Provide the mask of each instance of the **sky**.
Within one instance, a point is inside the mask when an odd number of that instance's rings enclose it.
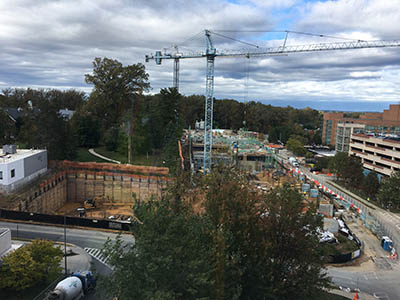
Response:
[[[286,30],[290,31],[285,45],[302,45],[339,42],[354,40],[385,40],[400,39],[400,0],[348,0],[326,1],[286,0],[176,0],[172,1],[150,0],[0,0],[0,88],[38,88],[77,89],[90,93],[92,86],[84,82],[84,75],[92,71],[94,57],[105,57],[116,59],[126,65],[144,63],[150,76],[151,93],[158,93],[160,89],[172,86],[173,70],[173,60],[164,60],[160,66],[153,61],[145,62],[144,57],[158,50],[172,53],[176,44],[180,53],[204,52],[206,48],[204,29],[217,33],[211,35],[217,51],[256,51],[255,44],[260,48],[282,46]],[[400,101],[400,47],[302,53],[276,56],[224,58],[216,56],[214,96],[218,99],[227,98],[242,101],[256,101],[279,106],[308,107],[323,110],[380,111]],[[180,92],[185,95],[205,95],[206,58],[180,60]],[[294,32],[311,33],[316,35],[292,33]]]

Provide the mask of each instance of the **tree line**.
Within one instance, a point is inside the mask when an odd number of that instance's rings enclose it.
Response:
[[[389,177],[385,176],[379,177],[377,173],[373,171],[370,171],[365,174],[361,160],[361,159],[355,156],[350,156],[344,152],[338,152],[333,158],[317,158],[316,168],[320,169],[328,169],[333,173],[335,173],[337,182],[341,184],[365,198],[376,203],[385,208],[394,209],[400,209],[400,172],[396,172]]]
[[[177,139],[182,136],[183,128],[194,128],[195,122],[204,118],[204,96],[197,95],[185,96],[178,93],[176,89],[170,88],[161,89],[159,93],[152,95],[147,94],[150,88],[149,76],[141,63],[124,66],[117,60],[105,58],[96,58],[93,62],[93,72],[85,75],[85,81],[93,86],[92,92],[88,95],[81,91],[71,89],[64,91],[53,89],[4,89],[0,95],[0,117],[6,121],[0,123],[0,143],[18,143],[21,147],[47,148],[50,159],[76,159],[78,147],[93,147],[104,146],[110,151],[117,151],[126,156],[130,152],[134,155],[161,155],[167,164],[174,165],[177,155]],[[303,142],[321,144],[320,128],[323,116],[317,111],[309,108],[301,109],[276,107],[253,101],[245,103],[230,99],[216,99],[214,103],[214,128],[223,128],[235,130],[245,127],[249,130],[268,134],[271,142],[281,141],[285,143],[293,135],[301,137]],[[21,116],[15,121],[7,117],[6,108],[18,108]],[[60,115],[59,110],[66,108],[75,112],[71,120],[67,120]]]

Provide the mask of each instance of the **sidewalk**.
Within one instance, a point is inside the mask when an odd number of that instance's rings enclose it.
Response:
[[[91,269],[91,265],[92,257],[83,249],[77,246],[69,244],[66,248],[67,254],[67,267],[68,273],[72,273],[78,271],[89,270]],[[65,262],[64,257],[60,263],[60,265],[64,268],[65,266]],[[64,245],[59,245],[62,247],[60,247],[64,254]]]
[[[355,293],[353,292],[348,292],[344,290],[331,290],[330,293],[338,295],[345,297],[349,299],[354,299]],[[360,292],[362,293],[358,293],[359,299],[362,300],[375,300],[378,298],[374,298],[376,297]]]
[[[119,164],[121,164],[121,162],[116,160],[111,159],[95,152],[93,148],[92,148],[88,150],[90,154],[91,154],[100,158],[107,161],[113,162]]]

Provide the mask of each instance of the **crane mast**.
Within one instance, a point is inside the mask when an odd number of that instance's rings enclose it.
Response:
[[[209,172],[211,169],[212,136],[213,112],[213,101],[214,79],[214,65],[216,50],[213,44],[211,39],[210,32],[206,29],[207,48],[206,55],[207,59],[206,80],[205,120],[204,127],[204,145],[203,164],[203,168],[204,172]]]
[[[286,46],[287,33],[283,45],[278,47],[260,48],[253,51],[233,50],[229,50],[218,51],[214,46],[211,37],[211,31],[205,29],[205,35],[207,44],[205,52],[191,53],[184,54],[177,51],[177,47],[175,45],[175,53],[163,53],[157,50],[154,55],[145,55],[145,61],[155,60],[156,64],[160,65],[163,59],[174,59],[174,69],[173,86],[179,89],[179,60],[190,58],[206,58],[206,86],[205,109],[204,148],[203,167],[205,173],[210,172],[211,168],[212,136],[213,112],[214,73],[214,67],[215,57],[253,57],[282,55],[294,53],[299,53],[323,51],[327,51],[372,48],[400,47],[400,40],[395,40],[385,41],[381,40],[373,41],[365,41],[361,40],[342,42]]]

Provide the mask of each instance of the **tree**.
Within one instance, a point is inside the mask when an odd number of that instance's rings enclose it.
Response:
[[[330,159],[329,157],[317,157],[316,160],[315,168],[322,170],[323,169],[327,169],[329,165]]]
[[[395,172],[391,177],[387,177],[382,180],[377,196],[378,201],[385,207],[395,207],[399,208],[400,206],[400,172]]]
[[[60,266],[60,262],[63,256],[63,253],[59,246],[55,247],[54,246],[53,242],[47,240],[37,239],[32,242],[32,243],[27,245],[26,247],[30,253],[32,258],[36,265],[36,271],[42,276],[41,279],[44,280],[53,275],[60,273],[62,269]]]
[[[59,264],[62,258],[63,253],[60,249],[54,246],[52,242],[41,240],[36,240],[31,243],[16,250],[3,258],[3,264],[0,269],[0,288],[6,288],[18,291],[31,287],[46,280],[51,276],[60,272]]]
[[[337,175],[338,179],[341,179],[345,181],[345,183],[356,187],[362,183],[363,177],[363,168],[361,162],[361,160],[357,157],[352,156],[348,156],[348,154],[344,152],[338,152],[334,157],[330,159],[329,164],[329,169]]]
[[[148,82],[148,75],[145,71],[144,65],[140,63],[126,66],[125,67],[117,60],[106,58],[100,58],[96,57],[93,62],[93,74],[85,74],[85,81],[94,85],[94,89],[89,98],[89,108],[97,117],[103,121],[103,129],[107,129],[114,125],[120,125],[124,112],[129,110],[136,95],[140,94],[148,89],[150,86]]]
[[[109,277],[103,278],[98,286],[102,287],[104,299],[110,299],[116,296],[120,299],[141,299],[145,300],[156,299],[162,300],[167,299],[212,299],[212,280],[211,276],[212,264],[212,240],[208,233],[210,224],[206,219],[192,212],[191,207],[181,201],[180,191],[185,186],[180,182],[175,188],[175,193],[168,196],[160,201],[137,202],[135,206],[135,214],[140,221],[133,228],[133,233],[135,237],[135,245],[125,250],[119,239],[114,243],[108,241],[105,246],[104,253],[112,258],[108,262],[115,266],[115,270]]]
[[[40,148],[47,149],[49,159],[55,159],[59,160],[68,159],[75,159],[77,152],[77,141],[74,135],[71,124],[61,116],[53,103],[42,103],[38,110],[27,110],[22,117],[22,125],[18,137],[18,141],[28,148]]]
[[[364,177],[363,182],[364,189],[366,192],[368,196],[368,197],[375,198],[377,192],[378,192],[380,185],[377,173],[373,171],[371,171]]]
[[[0,109],[0,121],[1,119],[0,126],[0,145],[11,143],[14,141],[15,137],[15,126],[14,122],[10,119],[7,113],[1,108]]]
[[[304,145],[299,139],[295,137],[291,137],[287,142],[286,147],[287,145],[287,149],[294,153],[296,155],[301,156],[305,155],[306,151],[304,147]]]
[[[321,258],[321,247],[316,235],[316,228],[322,226],[321,219],[312,213],[312,209],[304,213],[304,206],[302,197],[297,191],[286,186],[272,191],[263,197],[252,190],[245,175],[232,170],[222,169],[212,173],[204,186],[206,194],[205,206],[206,212],[213,224],[213,232],[216,250],[216,290],[221,299],[307,299],[328,285],[328,279],[322,274],[324,262]]]
[[[78,141],[80,147],[84,147],[88,148],[95,147],[99,144],[100,138],[100,122],[98,118],[92,114],[84,110],[75,113],[71,119],[72,125],[77,137]]]
[[[105,254],[111,257],[110,263],[116,267],[110,278],[105,279],[99,284],[105,288],[105,297],[117,296],[122,299],[308,299],[330,285],[323,272],[323,263],[319,241],[316,234],[316,228],[322,226],[321,219],[313,213],[313,208],[304,213],[303,198],[297,191],[288,187],[272,191],[264,197],[252,189],[246,175],[235,170],[221,167],[205,177],[195,178],[196,188],[183,176],[171,187],[168,194],[159,201],[149,201],[135,205],[135,214],[140,221],[134,225],[133,232],[137,243],[125,251],[119,239],[114,243],[108,242],[105,248]]]

